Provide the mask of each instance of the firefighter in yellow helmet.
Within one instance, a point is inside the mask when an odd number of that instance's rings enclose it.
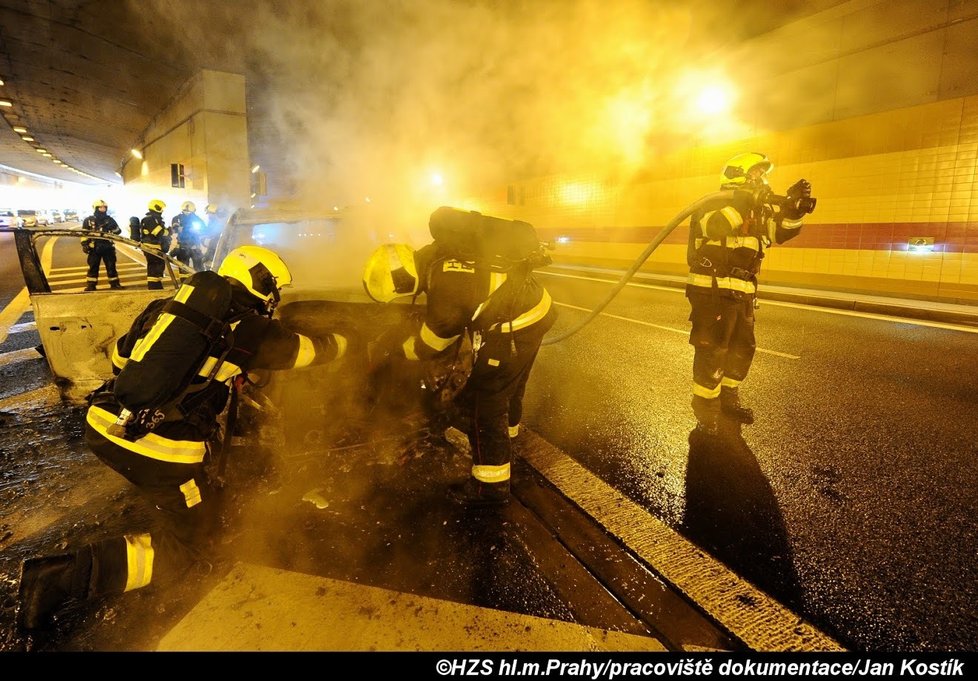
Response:
[[[464,338],[471,340],[475,355],[472,371],[454,402],[470,417],[467,434],[473,457],[470,478],[448,490],[451,501],[468,506],[500,506],[509,502],[512,452],[511,438],[518,434],[522,413],[522,401],[528,379],[544,335],[553,325],[557,315],[548,292],[534,277],[530,265],[519,265],[506,273],[495,272],[446,253],[434,242],[416,251],[404,244],[385,244],[373,252],[364,270],[363,283],[371,299],[386,303],[401,297],[426,295],[425,317],[419,331],[405,340],[400,350],[407,359],[431,360],[455,352]]]
[[[777,197],[769,187],[767,177],[774,165],[765,155],[751,152],[739,154],[728,161],[721,174],[721,191],[732,190],[731,198],[716,201],[691,216],[688,255],[689,273],[685,292],[691,307],[690,321],[692,325],[689,342],[694,347],[692,401],[698,429],[709,434],[718,434],[723,415],[741,424],[754,423],[754,412],[741,403],[739,388],[750,370],[756,346],[754,330],[758,275],[765,249],[773,244],[781,244],[798,235],[805,215],[814,209],[810,183],[803,179],[791,186],[784,197]]]
[[[147,288],[153,290],[162,290],[165,267],[165,261],[153,254],[157,253],[164,254],[169,251],[171,240],[169,231],[161,214],[167,205],[159,199],[154,199],[148,202],[147,212],[140,222],[141,241],[147,249],[145,253],[147,268]]]
[[[86,277],[86,291],[96,291],[100,265],[104,262],[110,289],[122,289],[116,265],[116,250],[113,242],[108,239],[100,239],[92,235],[97,233],[110,234],[120,234],[121,230],[114,218],[108,214],[108,204],[103,200],[99,199],[93,202],[93,214],[85,218],[82,225],[82,229],[90,234],[81,238],[82,248],[87,257],[88,271]]]
[[[123,428],[117,427],[124,413],[111,384],[93,393],[86,416],[85,443],[99,459],[130,481],[159,513],[153,529],[110,538],[57,555],[25,559],[19,589],[18,625],[25,630],[44,628],[69,598],[85,600],[172,581],[185,575],[194,562],[205,558],[209,540],[217,528],[216,489],[206,468],[209,443],[220,434],[218,420],[249,369],[285,370],[336,361],[345,354],[346,338],[334,333],[313,338],[294,332],[272,317],[280,298],[280,289],[293,283],[291,273],[278,254],[259,246],[244,246],[231,250],[216,273],[209,271],[194,274],[172,297],[152,302],[134,321],[129,332],[118,340],[112,360],[118,380],[128,363],[136,363],[143,374],[157,375],[161,383],[180,369],[154,359],[153,346],[181,339],[166,334],[185,333],[166,316],[181,317],[195,291],[211,285],[230,304],[223,321],[233,328],[233,343],[212,345],[208,360],[189,369],[196,377],[157,423],[133,419]],[[218,298],[204,290],[205,301]],[[145,386],[151,395],[157,386]],[[200,334],[195,326],[188,332]]]

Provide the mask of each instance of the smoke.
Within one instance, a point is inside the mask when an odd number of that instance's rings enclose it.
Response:
[[[369,201],[389,211],[389,220],[420,219],[438,205],[460,202],[523,177],[592,166],[634,168],[645,162],[651,129],[674,109],[669,71],[686,59],[694,19],[688,3],[567,1],[539,2],[428,0],[421,2],[341,0],[327,3],[232,3],[241,16],[225,10],[232,38],[225,42],[249,80],[249,124],[255,137],[252,154],[270,173],[269,184],[287,190],[299,202],[344,206]],[[167,11],[160,16],[197,43],[194,23]],[[435,172],[443,176],[443,186],[431,184]]]

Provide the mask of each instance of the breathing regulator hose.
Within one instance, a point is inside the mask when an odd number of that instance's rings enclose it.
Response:
[[[736,190],[727,190],[706,195],[688,206],[665,225],[611,290],[604,300],[596,307],[578,324],[558,335],[550,335],[544,338],[542,345],[550,345],[564,340],[580,330],[600,314],[635,274],[652,253],[673,230],[689,216],[713,202],[728,201],[734,196]]]

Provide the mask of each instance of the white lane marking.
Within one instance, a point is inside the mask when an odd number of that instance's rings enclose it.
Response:
[[[7,352],[0,354],[0,366],[5,366],[29,360],[35,360],[43,357],[33,348],[24,348]]]
[[[56,268],[46,275],[49,282],[53,282],[55,280],[87,274],[88,267],[73,267],[71,268]],[[117,266],[117,271],[121,273],[126,272],[130,272],[134,273],[145,272],[145,267],[141,266],[137,263],[128,263]],[[104,267],[100,267],[100,274],[104,275]]]
[[[615,319],[684,335],[688,335],[690,331],[671,327],[658,325],[632,318],[602,312],[601,315]],[[798,360],[800,356],[790,354],[758,347],[755,352],[764,353],[789,359]],[[585,312],[591,312],[591,309],[553,301],[556,305]]]
[[[25,286],[0,312],[0,345],[4,342],[9,334],[8,330],[23,314],[30,306],[29,294]],[[46,272],[50,271],[53,257],[53,248],[59,237],[52,237],[46,242],[41,255],[41,268]]]
[[[896,323],[927,327],[978,334],[978,327],[964,325],[888,315],[804,304],[764,299],[763,305],[779,306],[837,315],[863,318]],[[608,280],[585,276],[551,272],[541,272],[537,273],[550,276],[584,280],[585,281],[616,284],[619,280]],[[684,289],[674,287],[628,282],[626,286],[659,290],[685,294]]]
[[[14,334],[19,333],[27,332],[36,330],[36,321],[19,324],[15,324],[8,329],[8,333]]]

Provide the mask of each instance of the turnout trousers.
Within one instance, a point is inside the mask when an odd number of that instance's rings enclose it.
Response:
[[[107,248],[97,246],[89,250],[87,257],[88,271],[86,277],[86,282],[87,288],[94,290],[97,284],[101,265],[104,262],[108,280],[111,287],[115,288],[120,285],[120,281],[116,266],[117,256],[115,248],[111,246]]]
[[[746,378],[751,367],[756,348],[754,329],[755,322],[753,297],[735,298],[707,292],[691,292],[687,294],[691,307],[690,320],[692,324],[689,342],[694,348],[693,375],[693,395],[707,399],[714,399],[720,397],[721,383],[724,387],[735,388]]]
[[[529,377],[544,336],[554,323],[555,315],[551,312],[547,317],[528,327],[507,334],[497,329],[488,332],[477,352],[472,372],[458,399],[460,406],[472,417],[468,435],[473,461],[471,475],[477,483],[501,486],[508,490],[511,473],[512,447],[510,433],[515,433],[522,417],[523,399]]]

